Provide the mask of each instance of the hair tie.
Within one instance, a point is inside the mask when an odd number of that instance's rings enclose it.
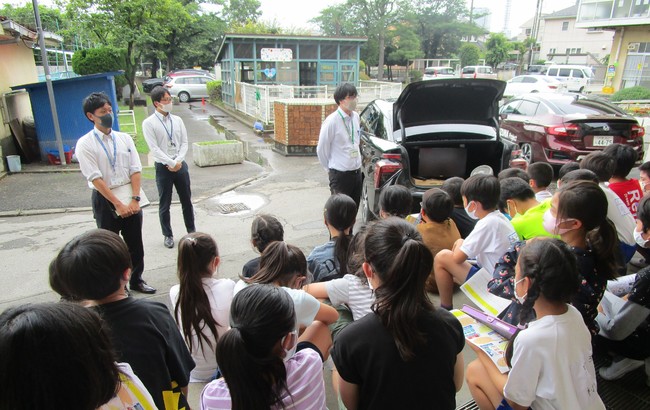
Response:
[[[402,239],[401,245],[403,246],[408,240],[412,239],[414,238],[412,238],[410,233],[407,233]]]
[[[195,244],[196,243],[196,239],[193,237],[186,237],[188,238],[184,238],[192,244]]]

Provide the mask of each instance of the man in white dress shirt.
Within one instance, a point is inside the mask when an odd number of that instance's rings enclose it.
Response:
[[[152,91],[150,95],[156,111],[143,122],[142,126],[145,139],[155,160],[156,180],[159,196],[159,215],[164,241],[164,245],[168,248],[173,248],[174,244],[173,234],[170,221],[170,209],[173,188],[175,187],[181,203],[185,226],[188,233],[195,232],[194,212],[191,197],[190,177],[187,164],[184,160],[188,149],[188,142],[187,131],[181,118],[171,114],[172,108],[172,101],[169,91],[161,86],[157,86]]]
[[[348,195],[354,200],[358,207],[360,202],[362,177],[361,172],[361,158],[359,149],[360,129],[360,121],[359,114],[355,112],[359,95],[354,85],[346,83],[337,87],[334,93],[334,99],[339,108],[326,118],[321,127],[317,149],[317,153],[320,163],[328,172],[330,190],[332,194],[341,193]]]
[[[143,214],[140,208],[141,162],[132,139],[128,134],[112,130],[113,124],[113,115],[111,103],[107,95],[103,93],[92,93],[83,100],[84,116],[94,124],[94,128],[78,140],[75,151],[82,172],[92,190],[92,204],[93,214],[98,228],[109,230],[122,235],[130,253],[132,265],[132,273],[130,279],[130,288],[141,293],[155,293],[156,289],[148,285],[142,278],[144,267],[144,251],[142,237]],[[114,189],[131,184],[131,198],[118,198]]]

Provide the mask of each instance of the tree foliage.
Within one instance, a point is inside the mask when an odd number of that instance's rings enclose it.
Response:
[[[460,63],[461,67],[469,66],[474,65],[478,65],[480,57],[480,51],[479,47],[474,44],[466,43],[461,46],[459,53]]]
[[[125,50],[111,47],[102,47],[98,48],[77,50],[74,54],[71,61],[73,70],[76,74],[83,75],[114,71],[124,70],[126,66]],[[127,84],[126,78],[122,75],[118,75],[115,79],[118,90],[122,87]]]
[[[390,33],[390,45],[386,48],[388,54],[387,63],[390,65],[406,65],[409,59],[410,60],[423,57],[424,54],[421,49],[420,39],[412,28],[409,25],[399,24],[395,30]]]
[[[262,14],[260,8],[261,4],[259,0],[230,0],[225,6],[223,10],[223,19],[233,26],[240,26],[250,22],[256,22]]]
[[[508,57],[508,53],[511,49],[511,45],[503,34],[499,33],[492,33],[488,39],[486,43],[486,63],[494,68],[500,63],[506,61]]]

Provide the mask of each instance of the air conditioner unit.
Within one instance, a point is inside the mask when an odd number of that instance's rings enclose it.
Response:
[[[640,44],[639,42],[634,42],[636,43],[629,43],[627,49],[632,52],[638,52]]]

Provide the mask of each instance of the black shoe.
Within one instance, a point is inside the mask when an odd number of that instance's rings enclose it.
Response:
[[[168,248],[173,248],[174,246],[174,240],[172,236],[165,236],[164,241],[164,246]]]
[[[136,291],[141,293],[150,294],[154,294],[156,291],[156,289],[150,286],[145,282],[143,281],[136,285],[131,285],[130,287],[131,291]]]

